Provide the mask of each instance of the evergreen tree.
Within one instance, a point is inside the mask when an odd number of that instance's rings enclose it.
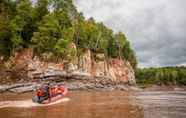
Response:
[[[121,32],[114,34],[112,30],[108,28],[102,23],[97,23],[92,17],[86,21],[82,13],[78,13],[76,8],[73,4],[73,0],[37,0],[33,5],[31,0],[4,0],[0,2],[0,55],[10,55],[11,51],[18,49],[33,47],[35,52],[39,55],[44,55],[42,54],[50,55],[54,57],[58,57],[64,59],[71,57],[73,51],[68,49],[69,44],[75,43],[77,50],[77,55],[80,56],[84,49],[89,49],[94,56],[97,53],[102,53],[108,58],[118,58],[128,60],[135,69],[137,63],[135,54],[131,47],[129,42],[126,38],[124,34]]]
[[[13,46],[14,48],[22,46],[24,47],[28,47],[28,45],[30,42],[31,38],[33,34],[34,29],[33,26],[33,15],[32,17],[33,9],[31,3],[29,0],[21,0],[19,4],[16,7],[16,14],[15,16],[11,21],[10,25],[12,30],[13,36],[12,35],[11,40],[13,44]]]
[[[12,43],[10,39],[13,34],[12,34],[10,25],[10,21],[12,18],[14,14],[15,10],[15,2],[10,0],[3,0],[5,1],[0,1],[0,55],[9,56],[12,48]]]
[[[34,15],[33,16],[36,23],[37,21],[37,23],[41,21],[43,16],[44,16],[49,13],[48,6],[49,8],[49,0],[37,0],[37,2],[34,8],[33,13]]]
[[[64,57],[68,49],[67,50],[67,45],[73,40],[71,32],[72,30],[70,22],[66,14],[61,11],[59,12],[51,13],[47,15],[44,17],[43,18],[40,24],[37,32],[34,32],[34,37],[33,35],[32,41],[34,44],[34,48],[37,53],[53,53],[57,55],[57,56]]]

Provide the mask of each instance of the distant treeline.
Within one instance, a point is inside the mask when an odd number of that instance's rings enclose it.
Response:
[[[137,83],[141,84],[142,85],[156,84],[159,85],[186,85],[186,67],[164,67],[160,68],[151,68],[137,69],[136,72],[136,77]]]
[[[113,31],[105,26],[103,23],[98,23],[92,18],[87,20],[83,17],[82,13],[79,13],[76,8],[73,4],[72,0],[1,0],[0,3],[0,56],[8,57],[11,56],[12,52],[26,48],[33,48],[36,55],[47,55],[48,58],[61,58],[67,60],[73,58],[75,52],[67,46],[73,42],[76,45],[77,49],[76,55],[80,55],[83,49],[89,49],[93,53],[104,53],[105,57],[120,58],[129,61],[134,68],[136,67],[137,63],[135,54],[131,47],[129,42],[125,36],[122,32],[117,33],[113,33]]]

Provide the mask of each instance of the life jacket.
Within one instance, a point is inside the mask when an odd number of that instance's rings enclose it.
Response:
[[[63,87],[50,87],[47,89],[44,87],[42,87],[36,90],[36,96],[41,97],[45,97],[46,95],[53,96],[54,95],[55,97],[55,95],[63,93],[65,90],[65,88]],[[47,92],[48,92],[48,93],[47,94]]]
[[[56,94],[57,93],[62,93],[66,90],[65,89],[64,87],[61,87],[57,88]]]
[[[50,91],[51,96],[63,93],[65,90],[65,88],[63,87],[57,87],[59,86],[55,87],[49,89]]]
[[[40,97],[44,95],[43,90],[42,92],[41,88],[40,88],[36,90],[36,96]]]

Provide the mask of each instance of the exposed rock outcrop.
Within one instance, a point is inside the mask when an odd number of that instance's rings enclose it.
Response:
[[[136,83],[135,80],[134,71],[132,67],[128,61],[124,61],[119,59],[108,59],[107,62],[104,56],[99,54],[97,57],[99,57],[98,61],[93,60],[91,59],[91,55],[90,51],[88,51],[84,53],[83,60],[83,64],[86,66],[82,66],[83,70],[85,70],[85,72],[91,73],[92,76],[106,76],[112,78],[113,81],[121,81],[125,83],[130,83],[128,84],[134,85]]]
[[[118,88],[122,89],[121,85],[134,85],[135,81],[134,72],[129,62],[118,59],[108,59],[106,60],[103,54],[99,54],[95,56],[96,59],[92,59],[90,50],[85,50],[85,51],[80,57],[79,59],[74,59],[78,61],[77,62],[69,63],[65,63],[61,62],[57,63],[41,61],[38,57],[33,57],[33,54],[31,49],[25,49],[18,53],[15,53],[15,55],[12,59],[12,61],[15,65],[14,70],[20,70],[15,74],[23,73],[22,76],[18,76],[21,78],[25,78],[23,79],[22,79],[21,83],[26,82],[40,82],[44,80],[49,81],[62,82],[69,86],[71,86],[70,89],[76,88],[80,89],[81,88],[91,88],[95,89],[100,88],[105,88],[114,89]],[[29,91],[33,87],[28,87]]]

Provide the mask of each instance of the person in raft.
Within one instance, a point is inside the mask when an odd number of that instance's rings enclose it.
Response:
[[[51,98],[50,95],[51,97],[50,92],[50,83],[45,83],[47,84],[43,85],[43,87],[38,89],[36,93],[38,97],[38,102],[41,103],[45,100],[49,100],[50,102]]]

